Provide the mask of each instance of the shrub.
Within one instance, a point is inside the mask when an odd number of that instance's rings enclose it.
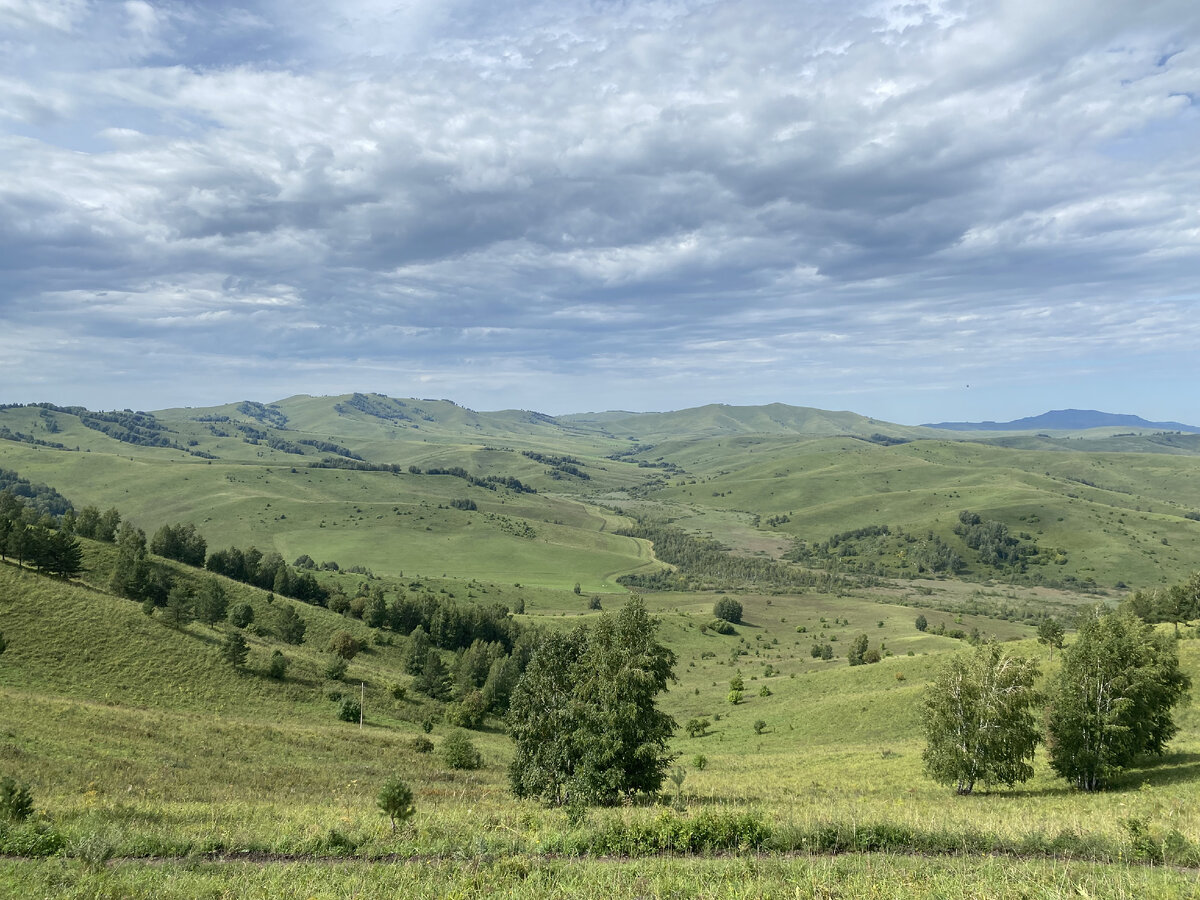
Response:
[[[742,699],[742,691],[738,690],[730,690],[727,696],[727,702],[733,705],[741,704]]]
[[[389,691],[395,700],[400,701],[405,701],[407,694],[407,687],[399,682],[393,682],[389,687]]]
[[[341,700],[338,712],[338,716],[340,720],[348,722],[360,722],[362,712],[360,703],[358,699],[353,697],[346,697]]]
[[[692,764],[697,770],[702,771],[706,768],[708,760],[706,756],[702,754],[698,754],[692,758]]]
[[[32,811],[32,798],[26,785],[18,782],[11,776],[4,776],[0,781],[0,816],[13,821],[22,821],[28,818]]]
[[[357,639],[347,632],[341,631],[334,634],[330,642],[329,649],[335,654],[346,661],[350,661],[357,655],[361,648]]]
[[[393,776],[386,781],[378,794],[377,802],[381,812],[390,818],[393,833],[396,829],[398,819],[402,824],[415,814],[415,808],[412,789],[399,777]]]
[[[602,608],[601,598],[597,595],[593,595],[589,600],[588,605],[588,609],[593,610],[601,610]]]
[[[442,759],[451,768],[461,770],[470,770],[479,768],[482,764],[482,757],[465,732],[460,730],[452,732],[442,743]]]
[[[711,724],[707,718],[693,718],[688,721],[685,727],[687,734],[691,737],[701,737],[706,734]]]
[[[279,680],[284,679],[289,663],[289,659],[279,650],[277,649],[272,652],[268,668],[269,677]]]
[[[722,635],[729,635],[737,633],[735,628],[727,621],[723,619],[716,619],[707,624],[707,629]]]
[[[238,628],[246,628],[254,619],[254,609],[248,603],[242,602],[234,605],[229,612],[229,622]]]
[[[926,618],[923,614],[919,614],[915,620],[915,628],[920,632],[925,632],[929,626]]]
[[[325,677],[332,680],[340,680],[345,676],[348,666],[347,660],[339,656],[334,656],[329,661],[324,670]]]
[[[758,719],[753,724],[753,728],[756,735],[761,735],[765,731],[767,724],[764,720]]]
[[[432,752],[434,748],[434,744],[428,738],[421,736],[417,736],[412,740],[410,745],[414,752],[421,754],[427,754]]]
[[[722,597],[714,604],[713,615],[718,619],[731,623],[742,623],[743,607],[741,603],[730,597]]]

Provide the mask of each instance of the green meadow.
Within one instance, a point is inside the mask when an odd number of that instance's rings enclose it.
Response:
[[[671,746],[682,780],[628,806],[565,811],[512,797],[506,772],[513,746],[495,716],[467,733],[483,758],[478,770],[455,770],[443,759],[447,705],[420,694],[406,668],[408,638],[359,619],[222,578],[230,600],[254,608],[246,667],[235,669],[220,654],[232,624],[175,626],[107,590],[116,548],[84,539],[84,574],[67,584],[6,562],[0,566],[0,772],[28,784],[36,807],[29,821],[0,825],[0,895],[84,897],[686,896],[737,897],[1187,897],[1200,895],[1200,718],[1193,700],[1175,710],[1180,731],[1165,755],[1124,771],[1110,791],[1085,795],[1055,776],[1040,748],[1031,782],[962,798],[923,775],[921,695],[948,656],[969,649],[954,633],[992,639],[1041,662],[1043,682],[1059,665],[1035,639],[1032,614],[1049,612],[1070,623],[1075,610],[1181,580],[1200,566],[1200,467],[1185,445],[1165,452],[1127,437],[1044,438],[1019,447],[819,411],[709,407],[691,413],[549,417],[518,411],[479,414],[450,403],[358,395],[156,413],[167,446],[146,446],[101,433],[70,411],[0,409],[0,423],[32,440],[0,440],[0,467],[56,488],[76,506],[115,507],[150,535],[163,524],[191,522],[214,549],[248,546],[340,565],[317,574],[328,587],[449,598],[462,605],[501,604],[525,627],[570,628],[620,606],[628,592],[617,578],[665,569],[649,541],[620,534],[641,518],[719,542],[732,555],[778,561],[801,543],[875,525],[955,543],[958,512],[968,508],[1060,553],[1024,572],[991,568],[965,552],[959,576],[917,571],[889,543],[841,560],[840,580],[819,591],[743,581],[710,591],[646,592],[663,643],[676,653],[675,681],[660,703],[680,724]],[[399,773],[415,790],[416,815],[394,834],[374,801],[383,781]],[[341,677],[329,676],[330,638],[345,630],[363,645]],[[708,628],[720,596],[743,603],[743,621],[728,635]],[[271,624],[290,606],[308,626],[303,644],[283,644]],[[1200,681],[1198,629],[1184,624],[1178,646],[1184,671]],[[850,668],[846,648],[862,633],[882,660]],[[331,454],[301,439],[344,448],[363,468],[323,468]],[[363,726],[337,718],[342,698],[363,699]],[[203,573],[163,560],[180,582],[199,584]],[[276,650],[289,661],[282,679],[267,672]],[[516,479],[526,490],[486,485],[488,476]],[[709,728],[690,738],[683,724],[703,717]],[[423,471],[458,467],[477,480]],[[744,684],[740,703],[727,699],[733,678]],[[831,646],[833,659],[814,657],[813,644]]]

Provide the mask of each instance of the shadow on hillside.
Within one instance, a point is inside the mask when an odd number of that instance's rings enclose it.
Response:
[[[1192,782],[1200,778],[1200,753],[1188,752],[1165,753],[1162,757],[1151,757],[1142,761],[1142,767],[1132,769],[1124,773],[1120,779],[1115,782],[1112,789],[1116,791],[1137,790],[1144,784],[1155,786],[1164,786],[1186,782]]]

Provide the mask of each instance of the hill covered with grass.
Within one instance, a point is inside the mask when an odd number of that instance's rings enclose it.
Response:
[[[1194,872],[1139,868],[1144,863],[1200,864],[1199,729],[1194,703],[1176,711],[1180,731],[1163,759],[1138,761],[1107,794],[1079,794],[1055,777],[1040,750],[1030,783],[962,799],[923,775],[922,693],[948,656],[986,639],[1042,661],[1042,685],[1058,667],[1034,636],[1048,615],[1070,625],[1079,609],[1180,581],[1200,566],[1200,483],[1194,449],[1181,436],[1127,437],[953,439],[848,414],[779,406],[551,417],[522,411],[479,413],[448,402],[355,394],[140,413],[29,406],[0,408],[0,466],[31,501],[111,510],[152,538],[163,525],[189,524],[212,551],[252,548],[291,574],[280,581],[237,580],[150,554],[148,565],[193,599],[217,582],[229,605],[251,609],[250,623],[175,621],[168,596],[145,603],[114,591],[121,541],[81,539],[83,572],[69,582],[0,562],[0,771],[29,784],[37,810],[27,823],[0,825],[0,849],[23,856],[60,854],[62,865],[9,858],[0,879],[27,892],[80,896],[145,892],[340,895],[346,884],[329,878],[331,857],[364,896],[471,894],[494,888],[529,896],[635,891],[723,896],[734,890],[823,896],[858,883],[884,897],[954,889],[999,897],[1051,892],[1184,894]],[[671,742],[680,783],[624,808],[551,809],[511,797],[502,702],[467,722],[467,694],[494,691],[507,658],[516,666],[541,632],[568,630],[617,609],[635,588],[658,619],[659,639],[676,654],[675,679],[660,704],[680,724]],[[415,788],[417,814],[395,835],[374,804],[381,783],[399,773]],[[444,752],[465,723],[482,766],[455,769]],[[303,603],[274,588],[301,574],[313,577],[323,594]],[[1195,627],[1184,624],[1179,647],[1185,672],[1200,677]],[[742,604],[741,622],[714,628],[714,603],[727,598]],[[849,666],[848,648],[863,635],[877,664]],[[641,858],[662,850],[733,853],[730,857]],[[224,648],[239,633],[248,644],[245,663],[234,665]],[[340,718],[344,701],[361,701],[363,725]],[[348,638],[358,649],[339,671],[334,653]],[[474,627],[493,629],[491,650],[473,644]],[[302,641],[287,639],[286,617],[304,621]],[[859,851],[839,866],[816,853]],[[428,666],[445,669],[446,690],[429,681]],[[220,860],[253,857],[252,869]]]

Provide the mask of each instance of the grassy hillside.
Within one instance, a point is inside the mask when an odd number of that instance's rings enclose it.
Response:
[[[452,770],[441,758],[447,707],[417,692],[406,665],[409,638],[344,614],[222,579],[231,601],[253,606],[248,666],[235,670],[219,651],[233,625],[167,627],[163,615],[107,593],[115,546],[85,540],[83,577],[68,585],[0,564],[0,771],[30,783],[39,811],[32,825],[0,826],[0,845],[19,850],[57,840],[67,863],[3,862],[0,886],[69,897],[138,893],[158,871],[171,873],[165,894],[342,895],[318,857],[358,858],[341,870],[366,896],[472,894],[499,886],[517,896],[647,893],[833,896],[857,884],[881,897],[923,892],[1004,897],[1063,891],[1185,897],[1189,874],[1128,868],[1129,861],[1200,863],[1200,718],[1193,703],[1178,711],[1181,730],[1163,761],[1124,773],[1112,793],[1080,796],[1053,776],[1039,751],[1034,781],[1013,790],[957,799],[922,775],[921,692],[972,632],[1042,658],[1031,624],[1048,612],[1069,623],[1078,607],[1180,580],[1200,566],[1200,471],[1188,436],[949,439],[844,413],[786,407],[710,407],[665,414],[609,413],[552,418],[522,411],[478,413],[445,401],[348,394],[141,414],[27,407],[0,409],[0,467],[57,488],[78,507],[115,508],[151,535],[161,524],[191,522],[214,550],[237,545],[340,565],[316,577],[345,594],[503,606],[522,627],[570,628],[624,602],[619,577],[663,571],[664,540],[622,535],[671,528],[730,554],[829,578],[785,584],[708,565],[699,575],[716,590],[647,594],[664,642],[677,654],[676,681],[661,703],[680,722],[708,718],[705,736],[673,738],[684,782],[657,803],[574,814],[511,799],[505,772],[512,748],[495,717],[470,734],[485,762],[479,771]],[[614,866],[589,856],[647,852],[670,829],[692,827],[706,814],[766,830],[741,848],[752,856],[702,860],[664,858]],[[1028,554],[1026,568],[989,566],[957,530],[963,509],[1003,525]],[[373,804],[380,783],[398,771],[416,788],[418,815],[395,836]],[[364,645],[341,680],[328,677],[330,638],[346,630]],[[732,596],[744,604],[744,621],[728,636],[710,630],[715,599]],[[769,854],[880,849],[928,857],[795,858],[776,865]],[[922,552],[939,541],[963,559],[957,576],[922,569]],[[303,645],[283,644],[273,623],[286,606],[308,625]],[[879,664],[849,668],[845,650],[859,633],[884,657]],[[1180,648],[1186,671],[1200,677],[1198,630],[1186,625]],[[365,728],[337,720],[338,698],[365,698]],[[271,863],[254,869],[199,859],[252,853]],[[198,584],[204,573],[159,560],[182,582]],[[284,679],[267,674],[275,650],[290,661]],[[727,702],[733,677],[744,680],[742,703]],[[146,855],[173,858],[159,869],[133,860]],[[417,752],[428,722],[434,753]],[[372,865],[393,855],[421,866]]]
[[[1136,852],[1126,823],[1135,819],[1160,836],[1175,831],[1185,847],[1200,847],[1196,761],[1200,756],[1200,719],[1191,705],[1178,716],[1182,731],[1161,763],[1128,772],[1110,794],[1078,795],[1053,776],[1040,753],[1035,780],[1014,790],[959,799],[921,774],[920,695],[946,653],[960,652],[963,642],[917,631],[901,595],[741,595],[745,623],[725,637],[699,627],[711,619],[712,595],[653,594],[662,639],[678,653],[677,681],[663,701],[679,722],[703,715],[712,723],[707,735],[674,739],[684,773],[681,814],[660,806],[592,810],[582,820],[509,796],[504,772],[511,750],[494,720],[472,735],[485,764],[475,773],[450,770],[438,755],[415,751],[421,721],[439,706],[414,694],[396,702],[386,686],[411,680],[402,670],[404,638],[379,644],[360,621],[303,606],[310,639],[298,648],[252,634],[250,664],[239,673],[220,658],[215,641],[229,626],[171,629],[130,602],[0,565],[0,626],[9,647],[0,657],[1,768],[31,785],[43,827],[51,828],[76,866],[61,874],[63,891],[133,890],[147,870],[131,860],[96,870],[95,858],[158,855],[194,859],[209,853],[317,856],[452,858],[461,862],[444,876],[463,891],[506,884],[513,866],[544,887],[551,872],[586,895],[625,884],[615,869],[557,859],[560,852],[704,814],[750,815],[771,829],[763,850],[797,850],[888,834],[912,847],[987,846],[1035,856],[1031,861],[1006,863],[1004,882],[983,862],[923,861],[920,876],[901,862],[860,858],[837,870],[818,858],[800,863],[816,885],[888,872],[882,891],[974,882],[1001,895],[1032,884],[1135,885],[1159,896],[1177,888],[1176,873],[1099,866],[1043,867],[1036,856],[1061,853],[1116,862]],[[337,891],[318,871],[302,866],[261,869],[252,877],[240,866],[209,864],[175,870],[175,890],[303,890],[314,897]],[[642,879],[700,895],[731,863],[667,860],[639,863]],[[418,813],[412,824],[394,836],[373,804],[379,784],[398,771],[416,788]],[[355,875],[367,896],[382,896],[399,883],[433,896],[438,888],[422,862],[420,869],[364,867]],[[327,636],[345,627],[367,638],[369,652],[355,659],[343,683],[322,676]],[[1041,657],[1027,627],[987,618],[946,614],[943,621],[1020,641],[1012,649]],[[860,632],[890,655],[877,665],[847,668],[843,648]],[[367,701],[365,729],[337,720],[332,694],[356,694],[361,680]],[[51,870],[44,864],[7,862],[7,882],[43,886]],[[764,892],[784,891],[792,882],[766,860],[747,860]],[[294,661],[284,681],[263,673],[270,650],[281,646]],[[555,627],[585,614],[581,604],[525,617]],[[271,615],[264,594],[230,582],[229,589],[254,602],[264,622]],[[1200,643],[1181,643],[1186,671],[1200,676]],[[814,640],[831,641],[839,658],[818,661],[807,651]],[[735,674],[746,683],[743,702],[732,706],[725,697]],[[435,723],[431,737],[438,747],[453,729]],[[30,832],[23,826],[4,837],[9,843]]]

